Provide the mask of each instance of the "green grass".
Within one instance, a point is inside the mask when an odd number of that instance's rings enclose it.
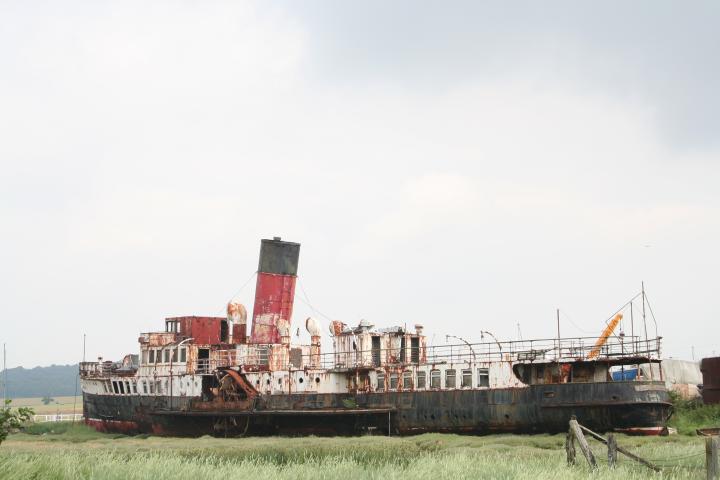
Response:
[[[720,427],[720,404],[710,405],[704,405],[700,399],[686,400],[680,398],[676,395],[671,395],[674,407],[674,412],[668,426],[678,428],[678,433],[686,435],[696,435],[697,428],[714,427]]]
[[[78,423],[48,423],[31,425],[22,433],[14,434],[0,446],[0,479],[151,479],[156,480],[260,478],[281,479],[380,479],[384,480],[461,479],[547,479],[558,480],[588,478],[595,480],[660,478],[665,479],[704,479],[704,439],[695,435],[696,428],[720,425],[720,406],[707,406],[675,399],[676,411],[671,423],[682,434],[665,437],[643,437],[617,436],[620,445],[662,467],[662,474],[656,474],[621,455],[619,468],[608,469],[605,446],[593,440],[588,440],[599,462],[599,471],[592,474],[578,448],[576,466],[566,466],[563,435],[501,435],[473,436],[430,434],[408,437],[369,436],[345,438],[291,437],[253,437],[234,439],[203,437],[197,439],[103,434]]]
[[[59,479],[200,479],[266,478],[279,479],[408,479],[550,479],[557,480],[582,478],[605,479],[640,479],[652,477],[667,479],[703,478],[704,444],[702,438],[678,435],[667,437],[637,437],[617,436],[621,445],[642,456],[668,466],[660,476],[622,457],[618,469],[607,468],[605,446],[590,440],[600,465],[598,474],[591,473],[578,450],[578,465],[569,468],[565,463],[564,435],[510,435],[472,436],[429,434],[410,437],[354,437],[348,438],[288,437],[254,437],[235,439],[203,437],[197,439],[138,436],[104,435],[82,425],[57,425],[53,428],[37,428],[13,435],[0,448],[0,479],[46,478]]]

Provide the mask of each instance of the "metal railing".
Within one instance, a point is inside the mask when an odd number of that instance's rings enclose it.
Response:
[[[480,362],[495,362],[566,361],[586,359],[596,344],[597,337],[556,338],[521,341],[493,342],[458,344],[447,344],[422,347],[416,356],[409,347],[403,357],[399,348],[343,351],[303,356],[303,366],[310,365],[328,369],[375,367],[390,364],[468,364]],[[660,351],[661,337],[645,340],[635,337],[626,337],[609,340],[602,346],[596,359],[620,359],[637,357],[649,359],[660,359]],[[417,359],[416,363],[405,359]]]
[[[407,347],[403,350],[399,347],[379,349],[340,351],[301,355],[301,365],[294,365],[295,368],[344,369],[351,368],[371,368],[383,365],[430,364],[466,364],[498,362],[566,361],[586,359],[596,345],[597,337],[573,337],[516,341],[448,344],[414,347]],[[194,362],[194,371],[198,374],[210,374],[218,368],[243,366],[253,368],[277,370],[288,368],[288,355],[274,356],[270,345],[254,345],[248,352],[242,354],[236,349],[213,351],[210,358],[199,359]],[[660,360],[661,338],[643,339],[637,336],[619,336],[610,339],[600,348],[596,360],[617,360],[636,358],[642,360]],[[81,375],[90,377],[107,375],[105,365],[94,362],[83,362],[80,367]]]

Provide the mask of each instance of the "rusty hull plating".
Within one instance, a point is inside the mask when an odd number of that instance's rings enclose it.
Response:
[[[612,381],[612,371],[647,363],[659,363],[660,339],[622,338],[604,343],[598,351],[594,338],[543,339],[514,342],[469,343],[428,346],[420,324],[412,332],[403,327],[378,328],[364,320],[353,328],[337,320],[329,325],[333,351],[322,352],[320,323],[310,317],[304,322],[311,339],[309,345],[290,344],[290,329],[300,244],[275,239],[262,240],[251,332],[247,337],[247,312],[242,304],[230,302],[226,317],[189,316],[166,318],[165,331],[141,334],[139,355],[127,355],[123,362],[82,362],[81,369],[85,421],[101,431],[144,432],[164,435],[329,434],[451,432],[471,433],[564,431],[571,415],[595,430],[663,427],[673,411],[662,378]]]

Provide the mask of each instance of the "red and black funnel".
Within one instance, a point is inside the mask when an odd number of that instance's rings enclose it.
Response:
[[[272,239],[261,239],[261,245],[254,306],[252,320],[251,343],[261,344],[280,343],[280,332],[285,331],[288,335],[293,307],[295,287],[299,258],[300,243],[282,241],[279,236]]]

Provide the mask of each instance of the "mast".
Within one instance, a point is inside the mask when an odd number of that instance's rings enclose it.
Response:
[[[560,333],[560,313],[559,308],[556,309],[557,329],[558,349],[558,360],[561,355],[561,349],[560,344],[561,340]]]
[[[646,311],[645,304],[646,302],[644,286],[644,282],[645,281],[641,282],[642,304],[642,314],[644,331],[645,335],[646,347],[646,354],[648,357],[650,356],[649,341],[647,330],[646,317]],[[651,361],[648,365],[649,365],[651,381],[654,381],[654,374]]]

